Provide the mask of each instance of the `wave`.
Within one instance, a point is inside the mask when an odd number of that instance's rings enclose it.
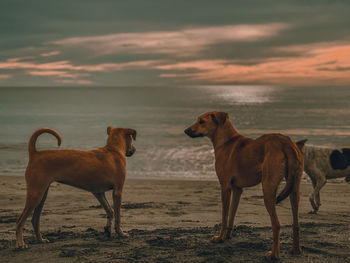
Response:
[[[12,144],[6,143],[0,143],[0,150],[4,150],[19,151],[26,151],[27,149],[27,143],[16,143]]]
[[[240,130],[240,133],[245,134],[249,134],[254,135],[259,134],[276,133],[280,133],[288,135],[301,135],[305,136],[309,135],[328,136],[350,136],[350,130],[330,129],[307,129],[302,129],[252,129],[248,129]]]

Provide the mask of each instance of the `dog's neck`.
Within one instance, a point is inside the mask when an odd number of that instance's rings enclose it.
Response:
[[[228,142],[236,137],[240,136],[238,132],[235,130],[233,126],[229,120],[226,120],[224,124],[219,125],[216,130],[212,137],[210,137],[211,140],[215,151],[216,151]]]
[[[108,151],[112,153],[116,153],[122,156],[123,157],[125,157],[126,153],[126,147],[125,143],[122,142],[122,140],[118,143],[117,144],[112,142],[108,140],[104,148]]]

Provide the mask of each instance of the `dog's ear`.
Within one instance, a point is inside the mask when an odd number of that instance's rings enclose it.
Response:
[[[113,129],[112,126],[108,126],[107,129],[107,133],[109,136],[112,129]]]
[[[347,164],[350,165],[350,149],[348,148],[344,148],[343,147],[342,152],[344,156],[347,161]]]
[[[228,114],[225,112],[216,112],[215,114],[211,114],[211,117],[213,120],[217,125],[222,124],[224,124],[228,118]]]
[[[329,157],[331,165],[334,170],[342,170],[346,169],[348,165],[344,155],[338,150],[334,150]]]
[[[228,118],[228,114],[225,112],[219,112],[218,111],[217,116],[219,120],[219,123],[224,124]]]
[[[137,134],[136,130],[132,129],[127,129],[126,131],[126,135],[131,135],[134,140],[136,140],[136,136]]]
[[[214,123],[217,123],[215,124],[219,125],[219,123],[217,119],[216,118],[215,114],[211,113],[213,114],[210,115]]]
[[[302,151],[303,148],[307,140],[308,139],[303,139],[305,140],[300,140],[295,142],[300,151]]]

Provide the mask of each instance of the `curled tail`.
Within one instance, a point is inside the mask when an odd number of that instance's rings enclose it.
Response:
[[[295,183],[299,184],[301,177],[301,176],[303,169],[303,158],[299,148],[295,147],[293,142],[290,142],[293,144],[287,143],[289,144],[284,146],[284,152],[287,159],[287,173],[286,184],[279,195],[277,197],[276,201],[277,205],[279,203],[289,196],[289,195],[292,191]]]
[[[28,149],[29,155],[35,154],[37,151],[36,147],[36,143],[37,139],[41,134],[46,133],[53,134],[51,135],[55,136],[58,142],[58,146],[62,145],[61,144],[61,137],[58,132],[52,129],[48,128],[40,128],[34,132],[30,138],[28,145]]]

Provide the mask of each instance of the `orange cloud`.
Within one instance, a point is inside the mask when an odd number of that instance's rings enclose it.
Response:
[[[242,65],[236,64],[229,60],[205,60],[185,62],[159,66],[157,67],[164,70],[178,71],[160,75],[161,77],[176,78],[183,78],[190,81],[197,82],[222,83],[253,83],[276,84],[299,85],[313,85],[317,84],[324,85],[339,85],[350,84],[350,44],[338,44],[333,46],[329,45],[327,46],[320,44],[319,46],[314,45],[312,49],[307,49],[307,46],[292,46],[291,50],[300,52],[300,56],[290,57],[282,57],[270,58],[253,65]],[[193,73],[183,72],[182,71],[197,70]],[[285,50],[289,50],[286,46]]]
[[[5,69],[9,70],[18,69],[29,69],[46,71],[55,70],[71,70],[76,71],[99,72],[107,72],[123,70],[137,68],[146,68],[154,65],[160,62],[153,60],[138,61],[119,63],[105,63],[89,65],[74,65],[69,61],[65,60],[46,63],[38,63],[34,62],[20,61],[20,58],[12,58],[4,62],[0,62],[0,69]]]
[[[289,27],[286,23],[271,23],[270,24],[230,25],[206,27],[199,27],[187,28],[179,30],[169,31],[159,31],[136,33],[122,33],[96,36],[82,37],[75,37],[55,41],[50,43],[56,45],[88,48],[98,54],[132,53],[143,54],[169,54],[182,57],[195,54],[206,49],[210,45],[227,42],[249,42],[261,40],[277,35],[281,31]]]
[[[157,63],[157,61],[148,60],[144,61],[139,61],[120,63],[106,63],[91,65],[75,65],[68,61],[58,61],[46,63],[38,63],[25,61],[21,61],[22,58],[12,58],[4,62],[0,62],[0,69],[12,70],[21,69],[27,70],[26,74],[33,76],[50,77],[54,77],[56,82],[67,84],[74,84],[85,85],[93,84],[91,80],[81,79],[81,78],[89,76],[91,72],[108,72],[119,71],[123,70],[145,68],[149,68]],[[6,79],[12,77],[9,75],[0,75],[0,79]]]
[[[49,52],[40,54],[41,56],[46,57],[53,56],[57,55],[61,53],[60,51],[53,51]]]
[[[12,75],[8,74],[0,74],[0,80],[3,79],[8,79],[12,77]]]
[[[77,73],[69,73],[64,71],[52,70],[47,70],[43,71],[28,71],[27,74],[34,76],[51,76],[63,78],[77,78],[87,76],[89,76],[89,74]]]
[[[66,84],[72,84],[85,85],[89,85],[94,84],[94,82],[89,80],[75,79],[61,79],[59,80],[55,80],[56,82]]]
[[[161,71],[159,77],[164,78],[170,78],[180,82],[199,84],[230,84],[234,83],[257,84],[288,85],[350,85],[350,44],[342,42],[330,42],[328,43],[317,43],[305,45],[298,45],[276,48],[276,51],[284,54],[288,51],[288,56],[275,57],[257,60],[251,59],[249,66],[246,60],[211,59],[186,61],[173,63],[163,60],[146,60],[117,63],[106,63],[77,65],[67,60],[40,63],[31,61],[32,57],[28,57],[12,58],[0,63],[0,69],[9,70],[24,70],[28,75],[58,78],[76,80],[89,76],[95,72],[112,72],[116,71],[140,69],[147,70],[157,70]],[[1,74],[0,79],[6,79],[11,77],[11,75],[5,74]]]

